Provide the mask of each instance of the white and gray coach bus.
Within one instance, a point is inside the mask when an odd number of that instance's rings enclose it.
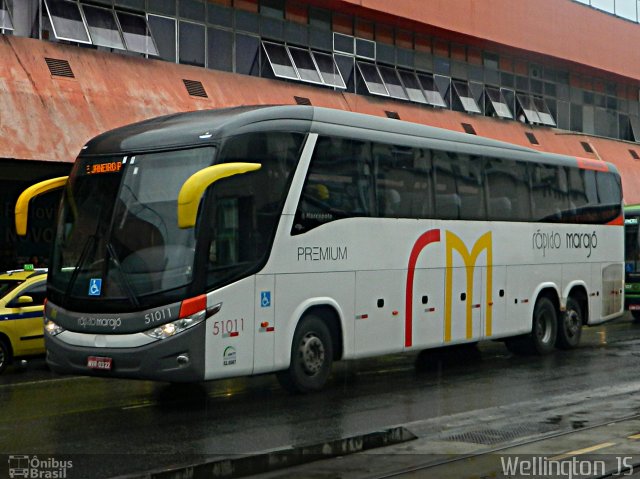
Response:
[[[391,119],[306,106],[240,107],[170,115],[103,133],[84,146],[69,177],[50,180],[25,190],[16,207],[17,230],[25,232],[29,198],[61,186],[64,190],[49,273],[45,323],[48,364],[57,372],[182,382],[275,372],[286,389],[306,392],[322,388],[335,361],[501,338],[512,351],[538,354],[577,346],[583,328],[621,315],[624,273],[622,192],[619,175],[612,165],[599,161],[554,155],[474,136]]]

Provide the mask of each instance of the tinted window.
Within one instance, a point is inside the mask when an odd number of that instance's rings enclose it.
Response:
[[[376,192],[377,216],[384,217],[411,218],[429,218],[433,213],[433,202],[431,154],[430,150],[426,150],[381,144],[374,144],[372,149],[376,175]]]
[[[563,212],[568,209],[568,200],[566,178],[564,169],[553,165],[546,165],[536,164],[532,170],[532,197],[533,221],[558,222],[562,219]]]
[[[213,185],[207,211],[211,229],[208,247],[208,263],[207,286],[211,288],[220,286],[256,270],[265,261],[279,221],[280,215],[299,156],[301,146],[304,138],[302,134],[282,132],[243,134],[230,138],[223,144],[218,163],[246,162],[262,164],[259,170],[226,178]]]
[[[331,221],[343,218],[357,216],[371,216],[372,207],[371,148],[369,143],[355,140],[331,137],[320,137],[317,142],[303,189],[294,224],[293,234],[299,234]]]
[[[488,199],[488,215],[491,220],[508,221],[527,221],[531,218],[529,179],[528,171],[526,163],[510,161],[505,159],[487,158],[486,163],[486,176]]]

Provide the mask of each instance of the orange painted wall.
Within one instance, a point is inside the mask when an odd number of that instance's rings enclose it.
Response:
[[[0,36],[0,157],[27,160],[72,162],[86,141],[104,131],[126,124],[160,115],[181,111],[254,104],[295,104],[294,96],[307,97],[313,105],[385,116],[385,111],[396,111],[401,119],[463,132],[462,123],[471,123],[479,135],[532,147],[524,132],[533,132],[541,145],[534,147],[541,150],[609,161],[617,165],[622,174],[627,203],[640,203],[640,164],[628,151],[633,148],[640,156],[640,145],[631,143],[568,133],[544,127],[531,127],[515,122],[425,107],[411,103],[337,92],[306,85],[233,74],[152,60],[147,60],[23,38]],[[68,60],[76,79],[52,77],[45,62],[45,57]],[[201,81],[210,98],[189,97],[183,79]],[[589,141],[596,154],[587,154],[581,146],[580,141]]]
[[[637,47],[640,42],[640,25],[591,8],[571,0],[406,0],[393,2],[386,0],[335,0],[346,8],[361,7],[367,9],[382,21],[394,17],[433,26],[486,41],[571,61],[634,79],[640,79],[640,51]]]

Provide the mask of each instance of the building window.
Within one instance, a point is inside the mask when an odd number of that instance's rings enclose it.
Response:
[[[388,96],[390,95],[385,86],[381,76],[375,64],[368,63],[360,61],[357,61],[356,63],[362,79],[368,92],[373,95]]]
[[[207,35],[208,67],[213,69],[225,71],[233,71],[233,32],[231,31],[214,28],[208,28]]]
[[[121,11],[116,11],[116,13],[122,32],[127,49],[134,52],[156,56],[159,55],[153,38],[150,33],[145,16],[126,13]]]
[[[263,41],[262,44],[273,73],[276,77],[288,79],[298,80],[299,77],[285,46],[283,45]]]
[[[497,88],[489,87],[485,88],[486,93],[486,97],[490,106],[490,110],[489,114],[496,116],[500,118],[513,119],[513,114],[510,109],[508,105],[507,101],[501,91]]]
[[[10,12],[5,0],[0,0],[0,30],[13,30],[14,28]]]
[[[45,0],[45,4],[53,30],[55,37],[59,40],[75,41],[81,43],[92,43],[86,26],[83,20],[78,3],[67,0]]]
[[[176,62],[176,19],[153,15],[149,15],[148,20],[150,29],[156,42],[160,58],[172,62]]]
[[[123,41],[115,18],[115,14],[113,10],[86,5],[82,5],[82,7],[92,41],[94,45],[119,49],[125,49]]]
[[[332,55],[318,52],[312,52],[324,83],[331,86],[343,89],[346,88],[345,82]]]
[[[205,26],[184,21],[180,21],[179,26],[179,59],[180,63],[203,67],[205,64]]]
[[[433,75],[425,73],[424,74],[418,73],[417,76],[423,89],[427,103],[433,106],[447,108],[448,105],[444,97],[437,86]]]
[[[300,80],[313,83],[323,83],[321,78],[310,50],[292,47],[288,47],[292,59],[296,67]]]
[[[379,66],[378,68],[388,92],[391,97],[403,100],[407,100],[409,99],[400,79],[395,69],[390,67],[384,66]]]
[[[410,71],[398,70],[398,73],[403,84],[406,92],[410,101],[421,103],[425,104],[428,103],[423,92],[418,79],[415,73]]]
[[[235,38],[235,71],[237,73],[255,76],[259,76],[260,72],[260,42],[259,38],[255,36],[236,33]]]
[[[453,106],[460,111],[465,111],[468,113],[482,113],[467,83],[462,81],[455,80],[452,82],[453,86],[453,91],[455,92]]]

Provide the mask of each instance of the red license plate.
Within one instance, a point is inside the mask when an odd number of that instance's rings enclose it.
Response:
[[[632,304],[630,305],[629,306],[629,310],[633,311],[634,310],[640,310],[640,304]]]
[[[90,356],[87,360],[87,367],[91,369],[102,370],[112,370],[112,358],[106,357],[100,357]]]

